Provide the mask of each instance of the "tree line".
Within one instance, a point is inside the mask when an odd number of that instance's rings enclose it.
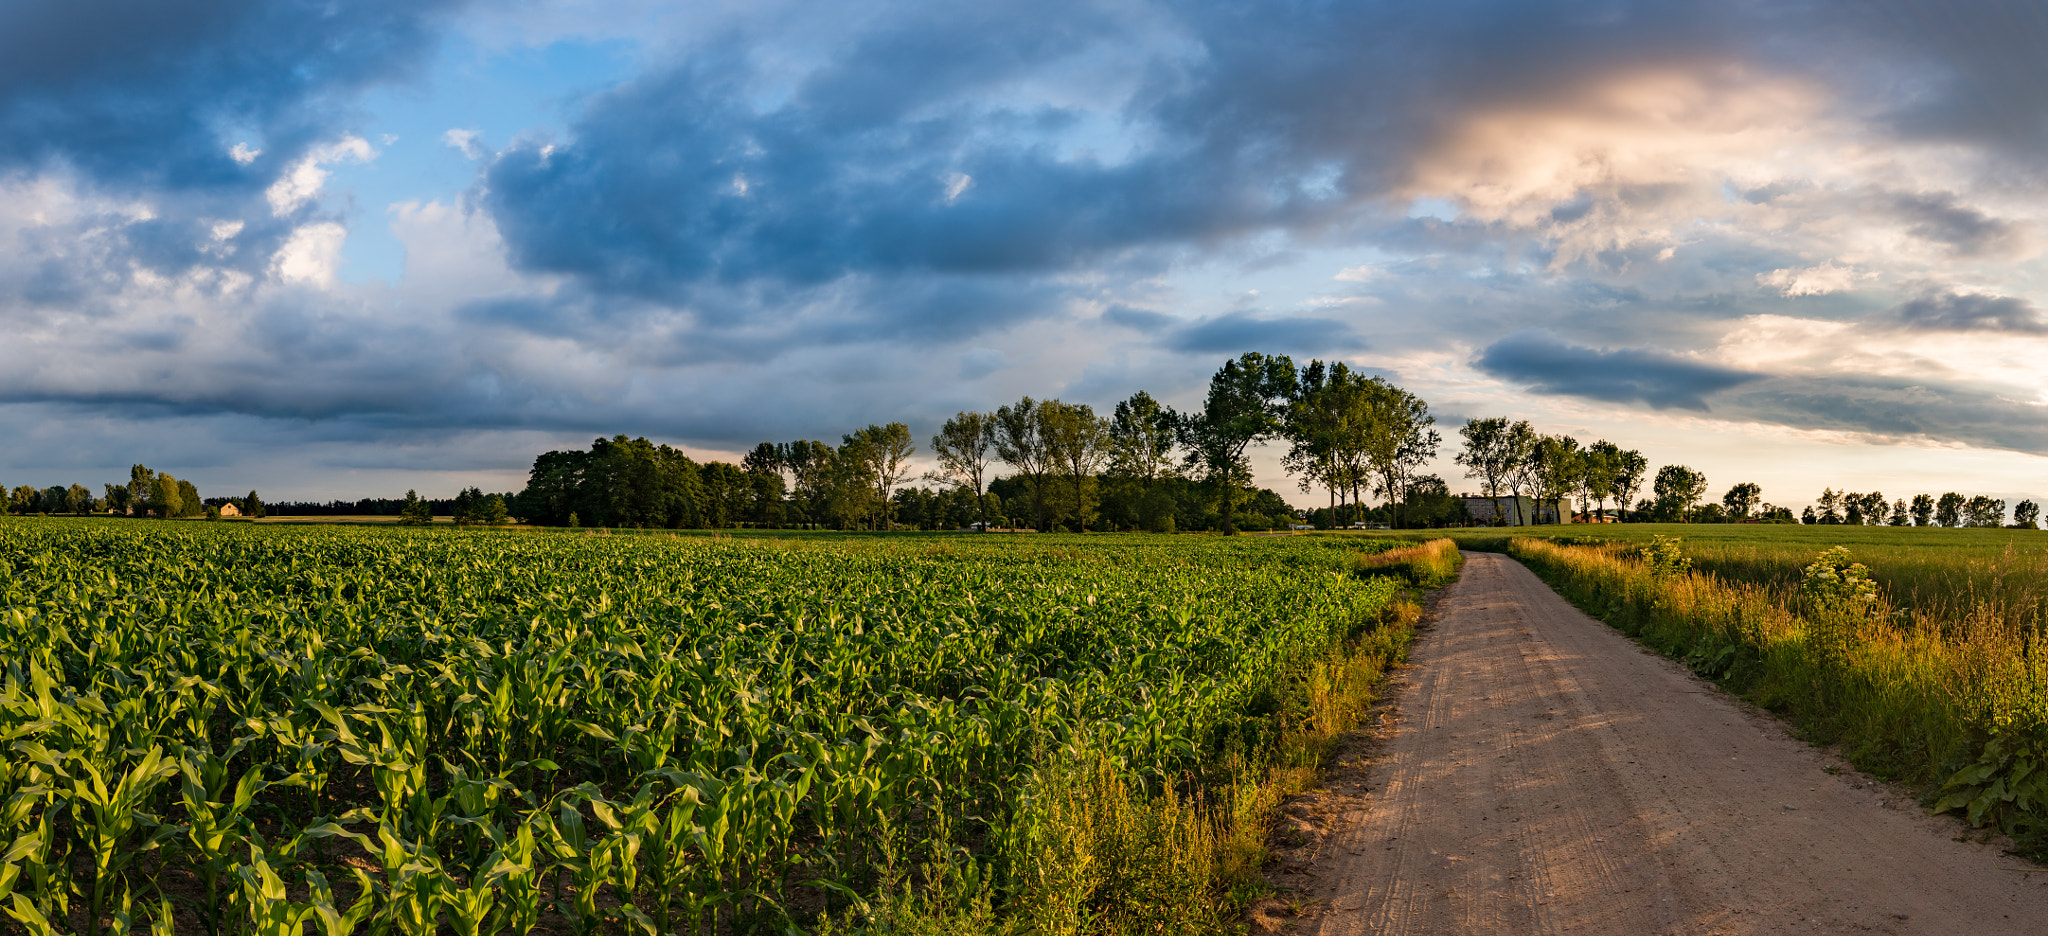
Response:
[[[677,448],[623,435],[596,439],[588,450],[550,451],[537,456],[523,491],[496,495],[471,487],[450,501],[407,497],[267,505],[257,496],[201,499],[191,483],[135,464],[128,485],[108,484],[103,498],[82,486],[13,489],[7,503],[13,513],[99,513],[165,517],[208,516],[230,502],[245,516],[371,515],[418,523],[449,515],[459,524],[494,524],[514,516],[540,525],[675,528],[752,526],[882,530],[1027,527],[1038,530],[1267,530],[1310,518],[1316,525],[1452,526],[1526,516],[1522,508],[1504,508],[1502,498],[1531,499],[1548,520],[1827,523],[1997,527],[2004,520],[2004,501],[1952,493],[1887,504],[1883,495],[1825,492],[1796,519],[1791,510],[1761,501],[1758,484],[1737,483],[1717,502],[1703,502],[1709,484],[1702,471],[1666,464],[1650,479],[1645,455],[1604,440],[1583,445],[1571,436],[1540,433],[1528,420],[1471,418],[1457,431],[1463,443],[1453,459],[1493,508],[1478,514],[1437,475],[1422,473],[1444,443],[1425,400],[1385,379],[1315,359],[1299,369],[1290,357],[1249,352],[1225,363],[1212,375],[1200,408],[1181,413],[1140,390],[1101,415],[1088,405],[1027,396],[988,412],[958,412],[928,441],[936,469],[914,474],[917,443],[901,421],[869,426],[844,435],[836,445],[816,440],[759,443],[737,463],[694,460]],[[1304,492],[1323,489],[1328,506],[1302,513],[1252,482],[1250,450],[1277,442],[1288,446],[1280,462]],[[2034,526],[2039,507],[2025,500],[2014,509],[2014,525]]]

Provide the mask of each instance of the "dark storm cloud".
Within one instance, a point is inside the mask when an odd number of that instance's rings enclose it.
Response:
[[[1753,387],[1722,396],[1723,414],[1802,428],[1939,440],[2048,456],[2048,420],[2039,407],[1992,389],[1953,382],[1880,377],[1832,376],[1824,377],[1774,377]]]
[[[2032,334],[2048,333],[2048,325],[2033,304],[2021,298],[1947,292],[1931,292],[1900,305],[1894,312],[1903,324],[1916,329],[1954,331],[1995,331]]]
[[[1309,355],[1339,351],[1355,351],[1365,345],[1351,325],[1332,319],[1305,317],[1261,318],[1242,313],[1232,313],[1189,325],[1174,331],[1166,341],[1169,348],[1186,353],[1231,355],[1249,350],[1290,355]]]
[[[190,0],[173,4],[155,0],[22,0],[0,5],[0,168],[63,164],[105,185],[258,191],[308,146],[332,134],[349,109],[348,94],[367,85],[408,74],[433,45],[435,18],[449,0],[366,0],[344,3],[297,0]],[[264,152],[252,164],[240,165],[228,153],[238,141]]]
[[[1537,392],[1583,397],[1617,403],[1646,403],[1657,409],[1673,408],[1708,411],[1707,396],[1759,379],[1763,376],[1697,362],[1653,348],[1600,349],[1569,344],[1546,332],[1531,330],[1512,335],[1486,348],[1475,362],[1480,369],[1502,379],[1528,385]]]
[[[1890,207],[1906,224],[1907,234],[1946,245],[1958,256],[1967,257],[2009,254],[2023,246],[2023,231],[2014,223],[1993,217],[1980,210],[1960,203],[1951,192],[1894,195],[1890,199]]]

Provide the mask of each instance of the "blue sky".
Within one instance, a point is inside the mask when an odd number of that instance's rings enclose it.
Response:
[[[2048,14],[2038,4],[1551,2],[1172,4],[1062,0],[1024,4],[866,3],[52,2],[0,7],[0,460],[2,484],[120,481],[135,461],[193,479],[206,492],[321,498],[517,487],[536,452],[620,431],[677,443],[706,456],[901,419],[922,437],[954,411],[1049,395],[1105,408],[1137,389],[1189,406],[1221,359],[1247,349],[1346,361],[1420,392],[1445,424],[1499,414],[1705,470],[1713,492],[1754,480],[1773,503],[1805,504],[1823,487],[2048,497],[2041,220],[2048,113]],[[1260,457],[1261,479],[1310,504],[1279,472],[1276,451]]]

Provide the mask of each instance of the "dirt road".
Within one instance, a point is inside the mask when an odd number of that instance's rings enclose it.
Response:
[[[1418,645],[1397,697],[1398,713],[1366,765],[1340,771],[1327,794],[1290,810],[1303,847],[1290,855],[1296,883],[1316,901],[1288,928],[1317,936],[1527,933],[1609,936],[1863,932],[2038,936],[2048,932],[2048,874],[2008,870],[2029,867],[1991,845],[1956,841],[1963,828],[1950,819],[1926,817],[1911,799],[1844,768],[1841,759],[1793,739],[1784,727],[1572,608],[1520,565],[1499,554],[1474,553],[1438,608],[1438,623]]]

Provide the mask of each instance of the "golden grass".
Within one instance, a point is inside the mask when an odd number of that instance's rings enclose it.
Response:
[[[2048,752],[2048,663],[2038,651],[2039,620],[1995,594],[1968,608],[1950,600],[1930,610],[1899,605],[1896,585],[1882,589],[1875,604],[1852,609],[1816,604],[1798,591],[1799,565],[1742,581],[1709,570],[1658,576],[1625,544],[1564,545],[1540,539],[1516,538],[1509,551],[1586,611],[1758,703],[1789,715],[1813,740],[1837,745],[1858,767],[1914,785],[1945,805],[1969,806],[1973,822],[1996,823],[2008,833],[2036,837],[2048,823],[2048,803],[2030,796],[2032,765]]]

